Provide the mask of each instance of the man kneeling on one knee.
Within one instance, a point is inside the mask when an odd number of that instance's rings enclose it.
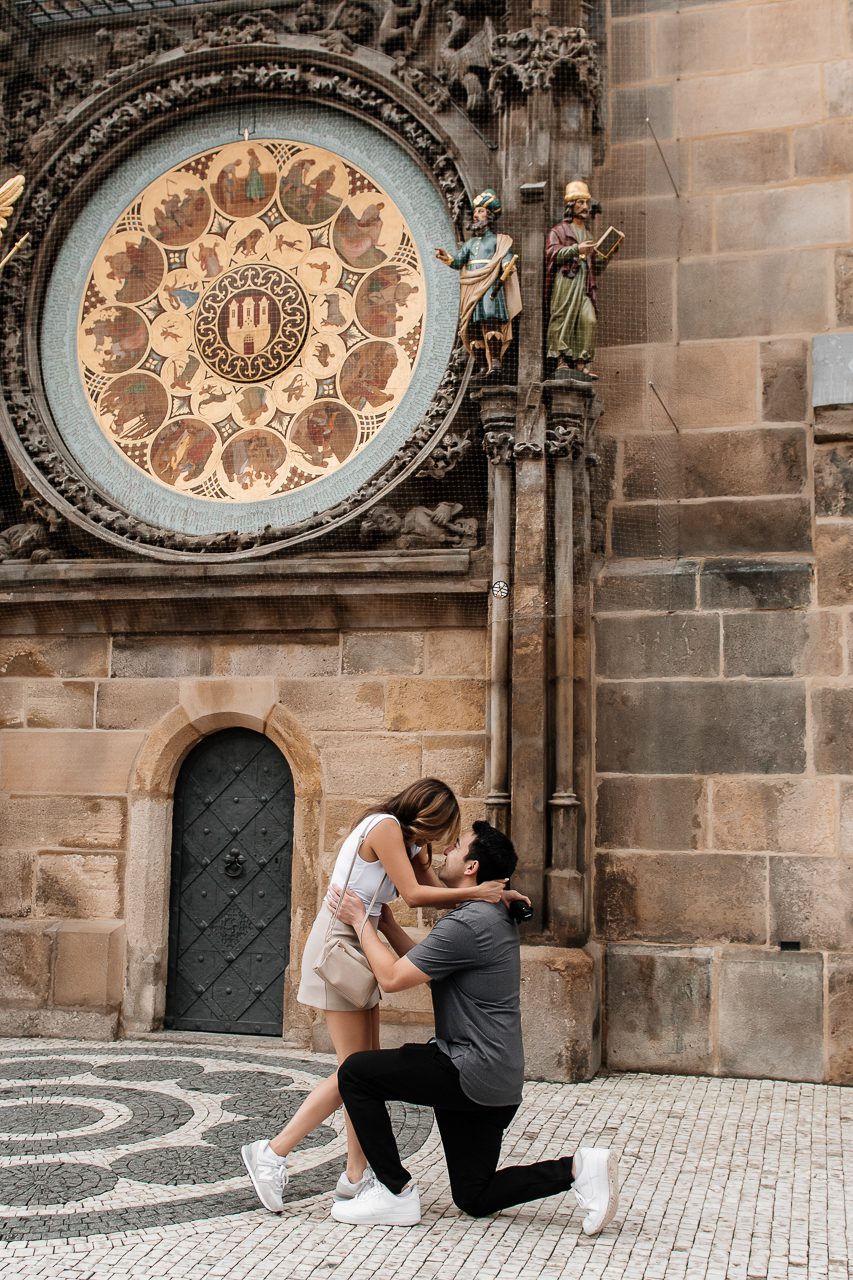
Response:
[[[583,1230],[594,1236],[612,1220],[618,1206],[618,1167],[615,1154],[603,1148],[581,1147],[575,1154],[498,1170],[502,1137],[521,1103],[524,1065],[520,1013],[520,946],[516,927],[503,903],[465,902],[447,912],[422,942],[415,944],[384,906],[378,927],[399,958],[395,958],[374,931],[359,897],[347,890],[339,916],[360,933],[363,950],[383,991],[396,993],[431,981],[436,1035],[429,1043],[352,1054],[338,1070],[339,1090],[370,1167],[363,1188],[354,1199],[336,1201],[331,1212],[336,1220],[356,1225],[414,1225],[420,1221],[419,1193],[401,1162],[385,1103],[399,1101],[433,1107],[444,1148],[454,1203],[467,1214],[484,1217],[514,1205],[573,1189],[584,1212]],[[510,839],[485,822],[476,822],[448,853],[439,877],[448,888],[511,876],[518,861]]]

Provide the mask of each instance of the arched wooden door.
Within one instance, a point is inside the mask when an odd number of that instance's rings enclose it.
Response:
[[[166,1027],[179,1030],[279,1035],[282,1030],[283,978],[289,955],[290,896],[294,791],[292,775],[283,754],[264,735],[237,727],[210,735],[195,747],[184,762],[177,781],[174,806]]]

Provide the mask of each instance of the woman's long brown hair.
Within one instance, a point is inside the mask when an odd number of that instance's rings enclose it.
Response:
[[[390,814],[397,818],[401,825],[404,842],[407,846],[414,844],[425,848],[430,863],[432,859],[432,845],[441,839],[451,844],[458,838],[461,827],[461,817],[458,802],[451,788],[440,780],[428,777],[419,779],[395,795],[372,805],[363,812],[355,826],[368,817],[380,813]]]

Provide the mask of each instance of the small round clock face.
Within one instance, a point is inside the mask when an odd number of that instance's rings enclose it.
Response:
[[[161,485],[208,502],[233,503],[277,497],[314,483],[355,457],[389,422],[411,383],[422,345],[426,288],[423,267],[409,226],[393,199],[362,168],[317,145],[271,139],[250,140],[202,151],[157,177],[123,210],[98,248],[86,281],[77,327],[77,353],[83,388],[101,432],[133,467]]]

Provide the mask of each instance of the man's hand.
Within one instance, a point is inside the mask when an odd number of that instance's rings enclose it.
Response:
[[[325,901],[327,906],[333,913],[337,910],[338,919],[344,923],[352,926],[360,936],[367,918],[366,908],[360,897],[347,887],[342,899],[340,888],[332,883],[329,888]]]
[[[437,259],[447,265],[451,265],[453,260],[451,254],[442,248],[436,248],[435,255]]]
[[[582,242],[579,246],[579,255],[582,259],[588,257],[595,248],[595,242],[591,240]]]
[[[505,889],[501,895],[501,900],[504,906],[508,909],[510,905],[513,901],[522,901],[532,908],[532,901],[526,896],[513,889]]]

